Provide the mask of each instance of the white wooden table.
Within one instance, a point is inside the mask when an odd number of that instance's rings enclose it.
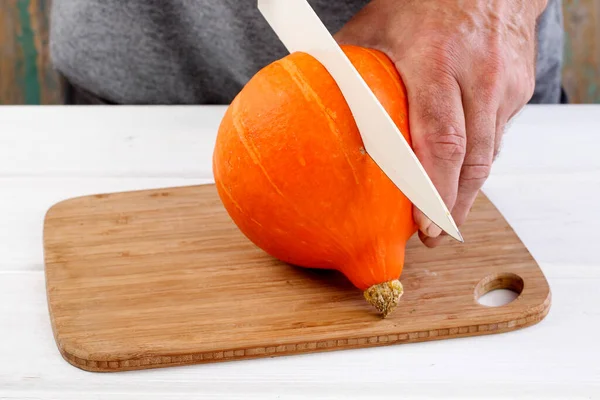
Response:
[[[503,149],[484,191],[505,216],[542,267],[553,290],[553,305],[546,319],[534,327],[506,334],[368,349],[123,373],[95,374],[76,369],[61,359],[52,337],[45,298],[41,234],[44,212],[54,203],[68,197],[94,193],[212,182],[211,157],[216,130],[225,109],[221,107],[20,108],[0,107],[0,399],[123,399],[131,397],[152,399],[224,398],[231,399],[290,399],[303,398],[342,399],[457,398],[478,397],[584,399],[600,398],[600,189],[600,106],[529,106],[508,130]]]

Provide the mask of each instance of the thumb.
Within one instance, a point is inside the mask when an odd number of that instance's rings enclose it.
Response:
[[[456,201],[460,174],[466,150],[466,143],[465,120],[460,87],[458,83],[451,74],[438,71],[434,69],[426,70],[422,63],[412,63],[406,66],[395,64],[401,74],[407,90],[409,109],[409,122],[413,147],[415,152],[449,210],[453,208]],[[431,222],[425,215],[415,208],[414,217],[423,237],[436,237],[440,235],[441,229]]]

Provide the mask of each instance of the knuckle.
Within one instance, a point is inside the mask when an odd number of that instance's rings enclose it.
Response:
[[[446,74],[452,77],[458,76],[458,70],[460,63],[460,51],[456,48],[456,44],[448,41],[444,41],[436,44],[432,48],[432,53],[431,58],[434,62],[433,64],[438,73]]]
[[[489,177],[491,172],[491,163],[486,162],[484,163],[465,163],[462,168],[461,173],[461,181],[463,186],[472,190],[476,190],[482,187],[485,182]]]
[[[503,75],[505,68],[505,64],[502,56],[501,55],[500,51],[496,50],[491,50],[486,53],[485,69],[491,76],[500,77]]]
[[[441,36],[435,27],[423,27],[423,33],[420,38],[415,40],[411,47],[412,51],[406,52],[403,58],[411,58],[404,61],[416,65],[423,64],[422,71],[426,71],[427,75],[432,78],[441,78],[443,81],[447,76],[456,79],[459,69],[463,63],[464,53],[461,48],[460,42],[449,36]],[[428,62],[423,63],[424,59]]]
[[[456,163],[460,162],[464,159],[466,152],[466,138],[464,133],[452,126],[448,126],[437,131],[425,135],[425,142],[432,157],[438,160]]]
[[[482,70],[482,74],[480,76],[478,89],[483,101],[486,103],[490,103],[497,99],[502,90],[505,83],[505,66],[504,61],[499,52],[493,51],[485,53]]]
[[[479,87],[480,100],[482,104],[493,104],[498,98],[501,92],[502,85],[501,80],[489,75],[481,79]]]
[[[522,66],[521,68],[517,68],[512,72],[509,84],[510,87],[509,92],[514,98],[514,102],[520,106],[524,105],[531,99],[534,94],[536,84],[535,73],[532,69]]]

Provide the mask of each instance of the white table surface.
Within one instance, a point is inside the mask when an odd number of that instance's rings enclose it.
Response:
[[[528,106],[509,128],[502,151],[484,190],[510,223],[541,266],[551,285],[553,301],[549,315],[540,324],[513,333],[366,349],[131,372],[101,374],[82,371],[66,363],[60,356],[52,338],[45,295],[41,235],[44,212],[54,203],[69,197],[94,193],[212,182],[211,157],[216,130],[225,109],[221,107],[122,107],[116,108],[0,107],[0,399],[117,399],[134,398],[155,399],[226,398],[231,399],[287,399],[306,398],[337,399],[482,398],[519,398],[600,399],[600,262],[598,258],[600,239],[600,106],[581,106]]]

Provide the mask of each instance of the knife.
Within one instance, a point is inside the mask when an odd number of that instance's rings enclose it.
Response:
[[[339,87],[354,117],[367,153],[389,178],[418,209],[437,226],[457,241],[464,241],[450,213],[438,192],[413,151],[389,115],[306,0],[258,0],[258,8],[276,34],[290,53],[299,51],[307,53],[314,57],[326,68]]]

